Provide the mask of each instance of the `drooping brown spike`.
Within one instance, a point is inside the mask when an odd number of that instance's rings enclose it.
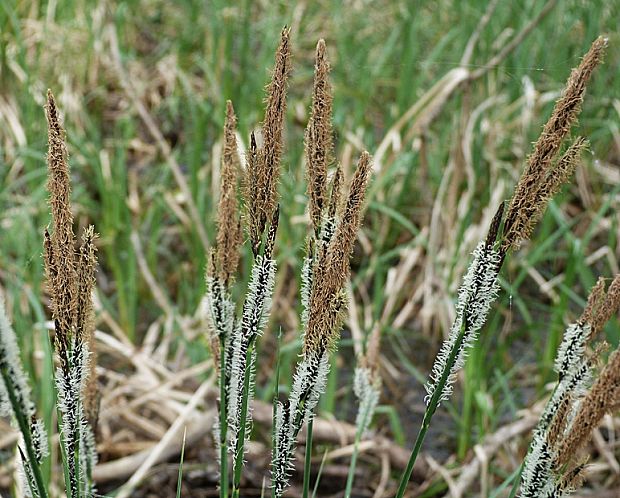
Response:
[[[332,101],[331,86],[329,82],[329,63],[327,59],[325,42],[321,38],[317,45],[316,51],[314,80],[311,113],[306,130],[305,139],[306,173],[308,185],[307,189],[309,197],[309,213],[316,236],[318,237],[327,195],[327,170],[333,156],[332,111]]]
[[[97,352],[95,340],[95,325],[92,293],[96,282],[94,276],[97,264],[96,248],[95,241],[98,236],[94,231],[94,227],[90,224],[84,231],[82,235],[82,243],[79,250],[77,267],[78,279],[78,304],[76,324],[76,339],[87,344],[89,353],[89,373],[84,388],[84,408],[87,419],[94,431],[96,426],[98,413],[98,386],[96,373],[97,357]]]
[[[509,205],[505,219],[502,249],[505,253],[508,249],[518,247],[521,241],[528,238],[535,223],[545,209],[549,199],[569,177],[576,163],[575,159],[586,143],[578,141],[573,145],[572,155],[566,156],[566,161],[558,161],[559,168],[553,168],[553,162],[557,155],[564,140],[580,113],[587,82],[596,66],[600,63],[607,43],[606,39],[599,37],[592,45],[579,66],[572,71],[561,98],[557,101],[553,111],[534,147]]]
[[[232,103],[227,100],[227,111],[224,129],[224,150],[222,158],[221,175],[221,185],[217,219],[218,230],[217,235],[217,248],[216,253],[219,276],[226,286],[231,278],[235,274],[239,259],[239,249],[242,242],[242,235],[239,220],[237,197],[237,175],[238,163],[237,158],[236,125],[236,118]]]
[[[74,329],[78,304],[77,285],[77,277],[75,265],[75,239],[73,231],[73,218],[70,205],[70,194],[71,190],[64,131],[60,123],[59,115],[53,94],[48,89],[47,98],[46,113],[48,124],[48,179],[49,203],[51,208],[53,220],[53,229],[49,241],[49,255],[46,259],[48,267],[53,264],[53,268],[48,268],[48,274],[54,277],[49,283],[52,302],[53,316],[58,328],[56,331],[57,339],[64,342],[66,347]]]

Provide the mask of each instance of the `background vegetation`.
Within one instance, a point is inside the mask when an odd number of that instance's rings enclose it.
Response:
[[[487,1],[410,1],[220,2],[139,0],[125,3],[104,1],[0,2],[0,286],[14,323],[44,417],[52,419],[50,374],[44,371],[49,313],[43,280],[42,233],[49,220],[45,189],[46,124],[42,107],[48,86],[55,92],[67,131],[74,189],[72,200],[79,227],[92,223],[100,234],[96,308],[101,352],[99,374],[103,384],[99,449],[104,463],[138,451],[160,439],[199,383],[208,378],[211,370],[200,318],[207,248],[214,239],[225,100],[234,101],[243,144],[262,116],[264,88],[282,26],[291,25],[293,60],[281,194],[283,208],[277,246],[279,273],[270,331],[283,330],[282,378],[288,378],[298,351],[298,276],[307,226],[302,134],[308,117],[315,43],[325,37],[331,62],[337,156],[348,178],[360,149],[377,156],[366,216],[352,265],[351,303],[348,321],[321,408],[322,417],[353,421],[356,410],[351,388],[353,360],[365,336],[377,327],[382,332],[382,375],[385,389],[373,427],[395,444],[410,445],[423,411],[423,384],[439,344],[452,319],[456,286],[498,203],[509,195],[527,154],[571,69],[599,34],[610,36],[606,61],[590,83],[578,132],[591,140],[591,150],[570,187],[552,203],[531,241],[509,260],[501,276],[503,291],[451,401],[436,417],[425,449],[433,460],[419,480],[426,496],[442,496],[451,475],[474,456],[473,447],[505,425],[528,416],[526,410],[543,397],[562,330],[580,311],[598,275],[613,277],[619,270],[618,217],[620,182],[620,37],[617,31],[620,7],[616,2],[570,0],[559,2],[505,60],[478,79],[460,86],[442,107],[427,106],[397,129],[391,128],[438,80],[459,67],[459,61],[487,6]],[[466,70],[478,70],[543,8],[544,1],[500,2],[483,31]],[[496,488],[515,470],[527,446],[528,434],[523,430],[491,456],[473,489]],[[616,490],[618,469],[612,441],[616,423],[609,419],[589,486]],[[262,338],[257,386],[259,399],[270,398],[275,334]],[[368,483],[360,479],[360,497],[370,493],[381,480],[380,451],[369,451],[358,465],[369,468]],[[322,484],[326,495],[345,481],[336,465],[344,460],[328,459]],[[188,490],[214,482],[213,468],[198,465],[199,485],[186,473]],[[208,461],[209,448],[202,444],[184,457],[186,462]],[[158,389],[162,413],[141,398],[150,389]],[[615,346],[620,338],[617,320],[606,328],[607,338]],[[248,480],[261,489],[260,462]],[[11,438],[0,428],[0,441],[8,449]],[[318,441],[324,451],[339,447]]]

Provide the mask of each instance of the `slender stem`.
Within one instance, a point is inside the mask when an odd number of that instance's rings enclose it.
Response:
[[[227,443],[227,402],[226,379],[225,341],[223,339],[220,343],[220,405],[219,409],[220,421],[220,498],[228,498],[228,466]]]
[[[29,423],[24,413],[22,413],[11,379],[5,369],[0,369],[9,399],[13,407],[13,411],[24,439],[24,443],[35,482],[41,498],[47,498],[48,494],[46,489],[41,471],[36,456],[33,445],[31,432]]]
[[[246,426],[248,407],[249,390],[251,377],[251,363],[253,348],[253,342],[251,342],[248,347],[246,358],[244,377],[244,382],[242,404],[240,418],[239,433],[236,444],[234,464],[234,471],[232,493],[233,498],[239,498],[240,494],[240,484],[243,465]]]
[[[467,321],[465,316],[463,316],[459,334],[451,351],[441,376],[435,387],[433,394],[425,412],[422,423],[420,428],[406,469],[402,476],[397,493],[395,498],[401,498],[403,497],[412,474],[415,462],[418,456],[430,424],[431,420],[439,405],[443,390],[449,378],[450,373],[455,362],[464,339]]]
[[[521,482],[522,473],[525,467],[525,461],[523,461],[519,469],[517,474],[514,479],[513,485],[510,492],[509,497],[510,498],[515,498],[517,492],[520,484]]]
[[[303,485],[303,498],[308,498],[309,494],[310,477],[311,469],[312,444],[313,434],[313,416],[308,423],[307,428],[307,432],[305,454],[304,468]]]
[[[279,398],[280,367],[280,356],[282,336],[282,329],[280,328],[277,336],[276,357],[275,371],[274,388],[272,402],[272,471],[275,470],[274,467],[276,451],[276,432],[277,428],[276,417]],[[271,491],[271,498],[275,498],[275,487],[272,482]]]
[[[345,498],[350,498],[352,490],[352,486],[354,481],[355,472],[358,454],[359,452],[359,444],[363,435],[362,430],[366,425],[366,421],[368,417],[368,409],[363,413],[363,417],[360,424],[357,428],[355,437],[353,454],[352,455],[348,473],[346,486],[345,493]]]

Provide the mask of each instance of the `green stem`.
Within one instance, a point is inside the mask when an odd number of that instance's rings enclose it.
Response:
[[[313,432],[313,417],[311,417],[309,422],[307,426],[307,432],[305,454],[304,468],[303,487],[303,498],[308,498],[309,494],[309,490],[311,467],[312,444]]]
[[[36,456],[32,441],[32,437],[30,429],[30,425],[24,413],[22,413],[11,379],[5,369],[0,369],[9,398],[19,427],[24,439],[24,443],[35,482],[41,498],[48,498],[48,494],[46,489],[41,471]]]
[[[272,403],[272,471],[273,469],[276,452],[276,416],[279,398],[280,365],[280,358],[282,335],[282,330],[280,327],[277,339],[275,372],[274,388]],[[271,485],[271,498],[275,498],[275,486]]]
[[[406,469],[402,476],[397,493],[395,498],[401,498],[403,497],[412,474],[415,462],[418,456],[424,440],[429,428],[431,420],[439,405],[443,390],[448,380],[450,373],[458,355],[458,353],[463,342],[466,330],[466,320],[464,315],[461,325],[459,335],[451,352],[446,362],[446,364],[441,376],[435,387],[433,394],[425,412],[421,426],[419,431]]]
[[[232,491],[233,498],[239,498],[240,494],[240,484],[243,465],[246,425],[248,409],[248,403],[251,372],[251,362],[253,347],[253,342],[251,342],[246,353],[246,361],[245,365],[243,395],[240,420],[239,433],[237,440],[235,451],[233,484]]]
[[[220,498],[228,498],[228,468],[227,445],[227,408],[226,375],[226,367],[225,356],[226,354],[224,341],[222,339],[220,350]]]
[[[357,427],[354,444],[354,448],[349,468],[345,492],[345,498],[350,498],[352,490],[358,454],[359,452],[359,444],[361,440],[363,435],[361,431],[366,425],[366,421],[368,417],[368,410],[366,410],[363,415],[360,425]]]

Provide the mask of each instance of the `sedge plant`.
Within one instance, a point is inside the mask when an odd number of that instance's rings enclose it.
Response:
[[[585,139],[578,136],[562,154],[561,148],[581,109],[587,83],[596,67],[601,61],[608,40],[600,36],[592,45],[577,68],[572,71],[562,95],[556,103],[552,113],[527,160],[525,169],[506,208],[501,204],[490,226],[486,240],[479,243],[473,254],[473,259],[465,275],[457,297],[456,316],[447,338],[442,345],[434,363],[426,388],[426,409],[406,469],[402,475],[396,497],[403,497],[433,417],[439,406],[450,398],[458,373],[464,365],[468,351],[476,341],[499,290],[498,275],[509,252],[529,237],[536,223],[540,219],[550,200],[570,178],[587,143]]]
[[[97,265],[94,227],[88,226],[83,232],[81,245],[76,249],[70,200],[71,186],[65,135],[53,94],[48,90],[46,106],[49,148],[47,157],[49,202],[52,215],[52,229],[44,232],[44,257],[54,325],[54,343],[58,364],[55,374],[60,440],[65,491],[69,498],[93,497],[95,489],[91,474],[97,459],[93,429],[97,418],[97,386],[94,371],[94,318],[92,294],[95,283],[94,273]],[[43,498],[49,496],[49,484],[44,481],[41,470],[42,461],[50,455],[47,446],[49,430],[36,416],[36,409],[21,361],[15,333],[9,321],[4,304],[0,302],[0,415],[12,415],[23,437],[18,447],[24,479],[23,489],[27,496]]]
[[[236,198],[236,150],[232,104],[228,102],[224,138],[225,142],[222,166],[222,184],[218,209],[218,235],[207,276],[207,311],[211,349],[219,369],[219,416],[215,434],[220,462],[220,497],[239,497],[245,444],[249,435],[251,418],[250,405],[253,395],[256,342],[266,326],[270,312],[276,266],[274,248],[280,212],[277,200],[277,188],[281,155],[287,79],[290,67],[290,32],[285,28],[278,47],[272,81],[267,89],[267,103],[262,129],[262,146],[258,146],[257,138],[252,133],[244,171],[243,206],[245,227],[254,259],[240,319],[236,317],[230,290],[231,279],[238,262],[241,233]],[[275,394],[272,460],[272,496],[281,497],[288,484],[297,437],[303,426],[308,425],[304,495],[309,495],[309,469],[314,411],[326,384],[331,353],[336,346],[346,307],[345,285],[349,275],[349,262],[361,221],[365,194],[371,168],[371,157],[366,151],[361,154],[345,197],[343,192],[344,176],[341,166],[337,166],[329,179],[329,170],[333,163],[332,100],[325,41],[321,40],[317,43],[312,105],[305,140],[310,226],[301,278],[302,330],[303,344],[289,396],[283,401]]]

